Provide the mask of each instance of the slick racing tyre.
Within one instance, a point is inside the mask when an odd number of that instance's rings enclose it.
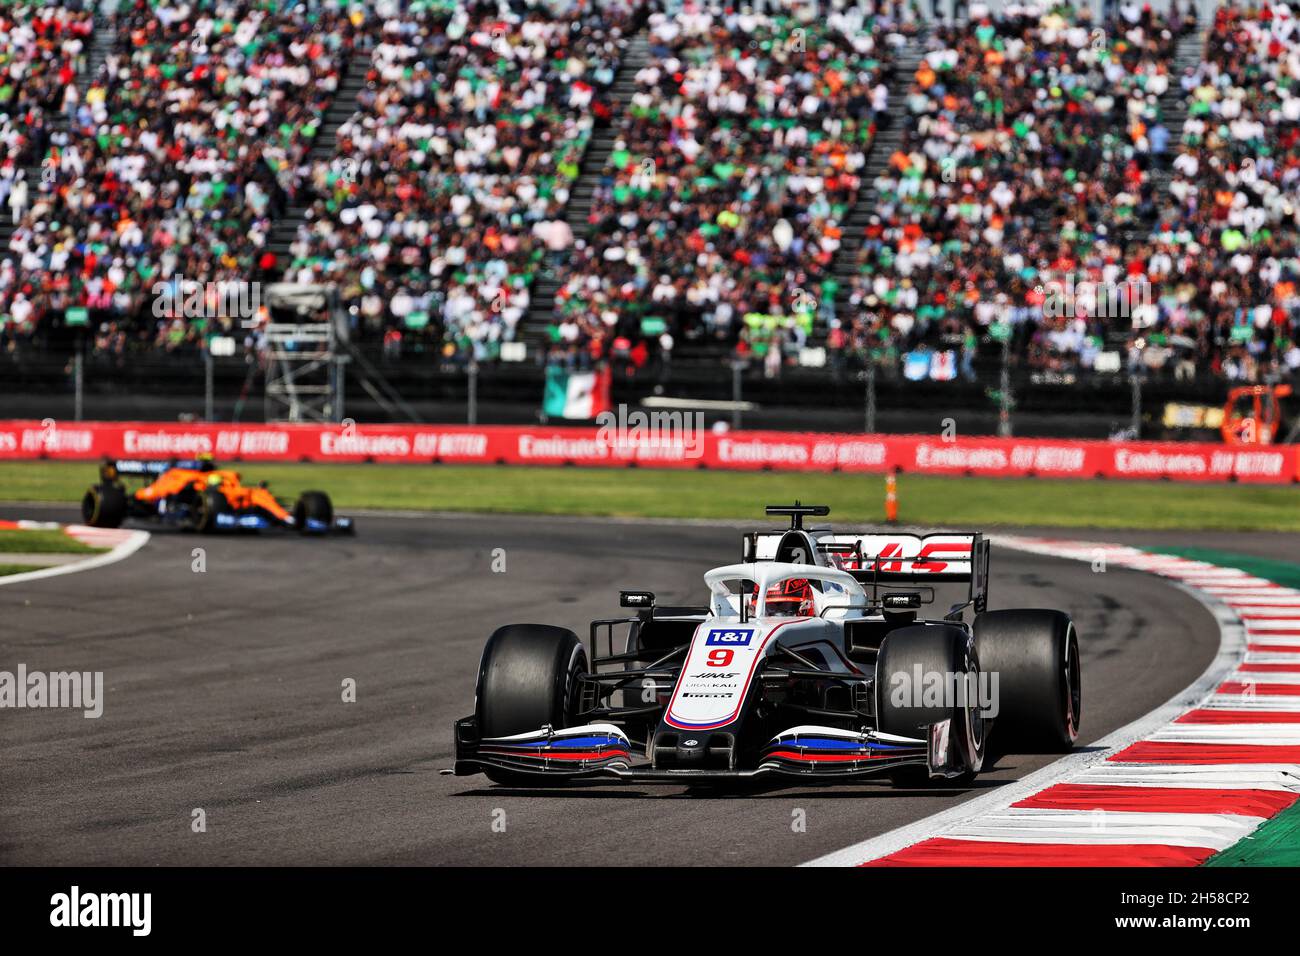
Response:
[[[191,525],[193,529],[201,533],[213,533],[219,530],[218,516],[231,510],[229,503],[223,494],[215,488],[208,488],[195,496],[192,513]]]
[[[295,526],[300,533],[309,533],[309,522],[321,522],[323,526],[322,530],[328,530],[333,520],[333,513],[331,500],[326,493],[318,491],[307,491],[302,493],[295,505],[293,514]]]
[[[1081,674],[1077,633],[1069,616],[1057,610],[1017,609],[984,612],[976,617],[973,630],[982,670],[998,679],[997,713],[993,720],[991,740],[999,752],[1064,752],[1070,750],[1077,738],[1081,713]]]
[[[931,780],[926,766],[908,766],[889,772],[895,786],[969,785],[982,767],[985,745],[985,727],[978,690],[982,663],[965,629],[947,625],[916,625],[891,630],[881,645],[876,664],[877,725],[882,732],[928,740],[928,726],[950,718],[950,735],[965,770],[957,777]],[[925,683],[942,679],[943,694],[926,693]],[[919,675],[924,684],[915,687]]]
[[[83,497],[81,507],[83,522],[91,527],[110,528],[118,528],[127,516],[128,505],[125,488],[121,484],[102,483],[90,487]]]
[[[508,736],[538,730],[547,725],[559,729],[570,725],[576,708],[577,676],[587,670],[587,653],[576,634],[568,629],[545,625],[521,624],[501,627],[493,633],[486,645],[481,662],[476,697],[476,713],[480,736],[484,738]],[[493,782],[512,785],[537,785],[536,776],[492,768],[484,771]]]

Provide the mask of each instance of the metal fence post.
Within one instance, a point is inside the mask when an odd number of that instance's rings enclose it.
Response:
[[[205,347],[204,352],[205,382],[204,395],[204,420],[208,422],[215,422],[214,403],[214,360],[210,350]]]
[[[1141,436],[1142,416],[1142,379],[1139,372],[1135,367],[1130,374],[1131,400],[1131,421],[1130,425],[1133,440],[1140,440]]]
[[[477,425],[477,396],[478,362],[474,359],[470,360],[468,368],[467,422],[471,426]]]
[[[337,422],[342,422],[345,416],[346,366],[351,358],[346,354],[337,354],[334,358],[332,388],[332,419]]]
[[[740,404],[742,400],[742,372],[745,364],[739,360],[733,360],[732,365],[733,378],[732,385],[732,397],[733,403],[731,427],[735,430],[741,429],[742,419]]]
[[[83,419],[84,376],[83,369],[83,348],[79,341],[77,350],[74,355],[73,364],[74,388],[74,420],[79,421]]]
[[[869,434],[874,434],[876,430],[876,373],[875,364],[869,353],[866,360],[865,375],[866,388],[865,401],[865,431]]]
[[[1002,362],[1000,376],[1000,402],[998,431],[999,437],[1012,437],[1010,379],[1009,368],[1011,335],[1009,328],[1002,344]]]

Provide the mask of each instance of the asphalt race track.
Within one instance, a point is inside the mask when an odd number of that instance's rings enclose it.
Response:
[[[616,784],[530,792],[495,788],[484,778],[440,775],[452,762],[452,721],[471,712],[481,645],[496,625],[533,621],[567,625],[585,637],[591,618],[618,616],[618,587],[648,587],[666,604],[701,602],[703,570],[739,559],[740,528],[541,518],[367,515],[356,538],[208,537],[161,531],[134,557],[97,570],[0,588],[0,669],[104,671],[107,702],[99,720],[68,710],[0,711],[0,864],[795,864],[892,829],[1045,765],[1048,756],[1005,756],[968,791],[892,790],[886,781],[730,793]],[[1099,738],[1162,703],[1197,677],[1218,648],[1215,621],[1191,597],[1149,575],[994,550],[991,606],[1057,606],[1073,614],[1081,636],[1084,671],[1083,743]],[[75,521],[73,508],[0,507],[0,516]],[[341,701],[344,679],[356,680],[357,702]],[[196,547],[206,548],[206,573],[191,570]],[[506,573],[492,573],[494,549],[504,549]],[[207,832],[191,831],[194,809],[204,810]],[[794,833],[795,810],[803,810],[807,831]],[[1075,536],[1119,540],[1104,530]]]

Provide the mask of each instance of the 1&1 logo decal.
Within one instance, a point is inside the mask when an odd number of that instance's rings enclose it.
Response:
[[[750,628],[744,629],[731,629],[716,628],[710,630],[706,638],[705,646],[714,646],[741,647],[749,645],[755,633],[754,629]]]

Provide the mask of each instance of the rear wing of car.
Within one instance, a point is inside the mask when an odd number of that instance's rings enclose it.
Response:
[[[920,535],[887,532],[883,533],[820,533],[815,535],[817,549],[829,564],[847,570],[865,586],[901,588],[953,583],[969,585],[968,602],[980,613],[987,605],[990,553],[988,540],[980,533],[940,533]],[[755,532],[747,543],[747,552],[756,560],[773,560],[786,532]]]
[[[153,479],[173,468],[179,468],[197,470],[210,470],[213,466],[212,461],[165,459],[150,460],[146,459],[105,459],[100,468],[101,478],[105,480],[114,480],[120,476]]]

